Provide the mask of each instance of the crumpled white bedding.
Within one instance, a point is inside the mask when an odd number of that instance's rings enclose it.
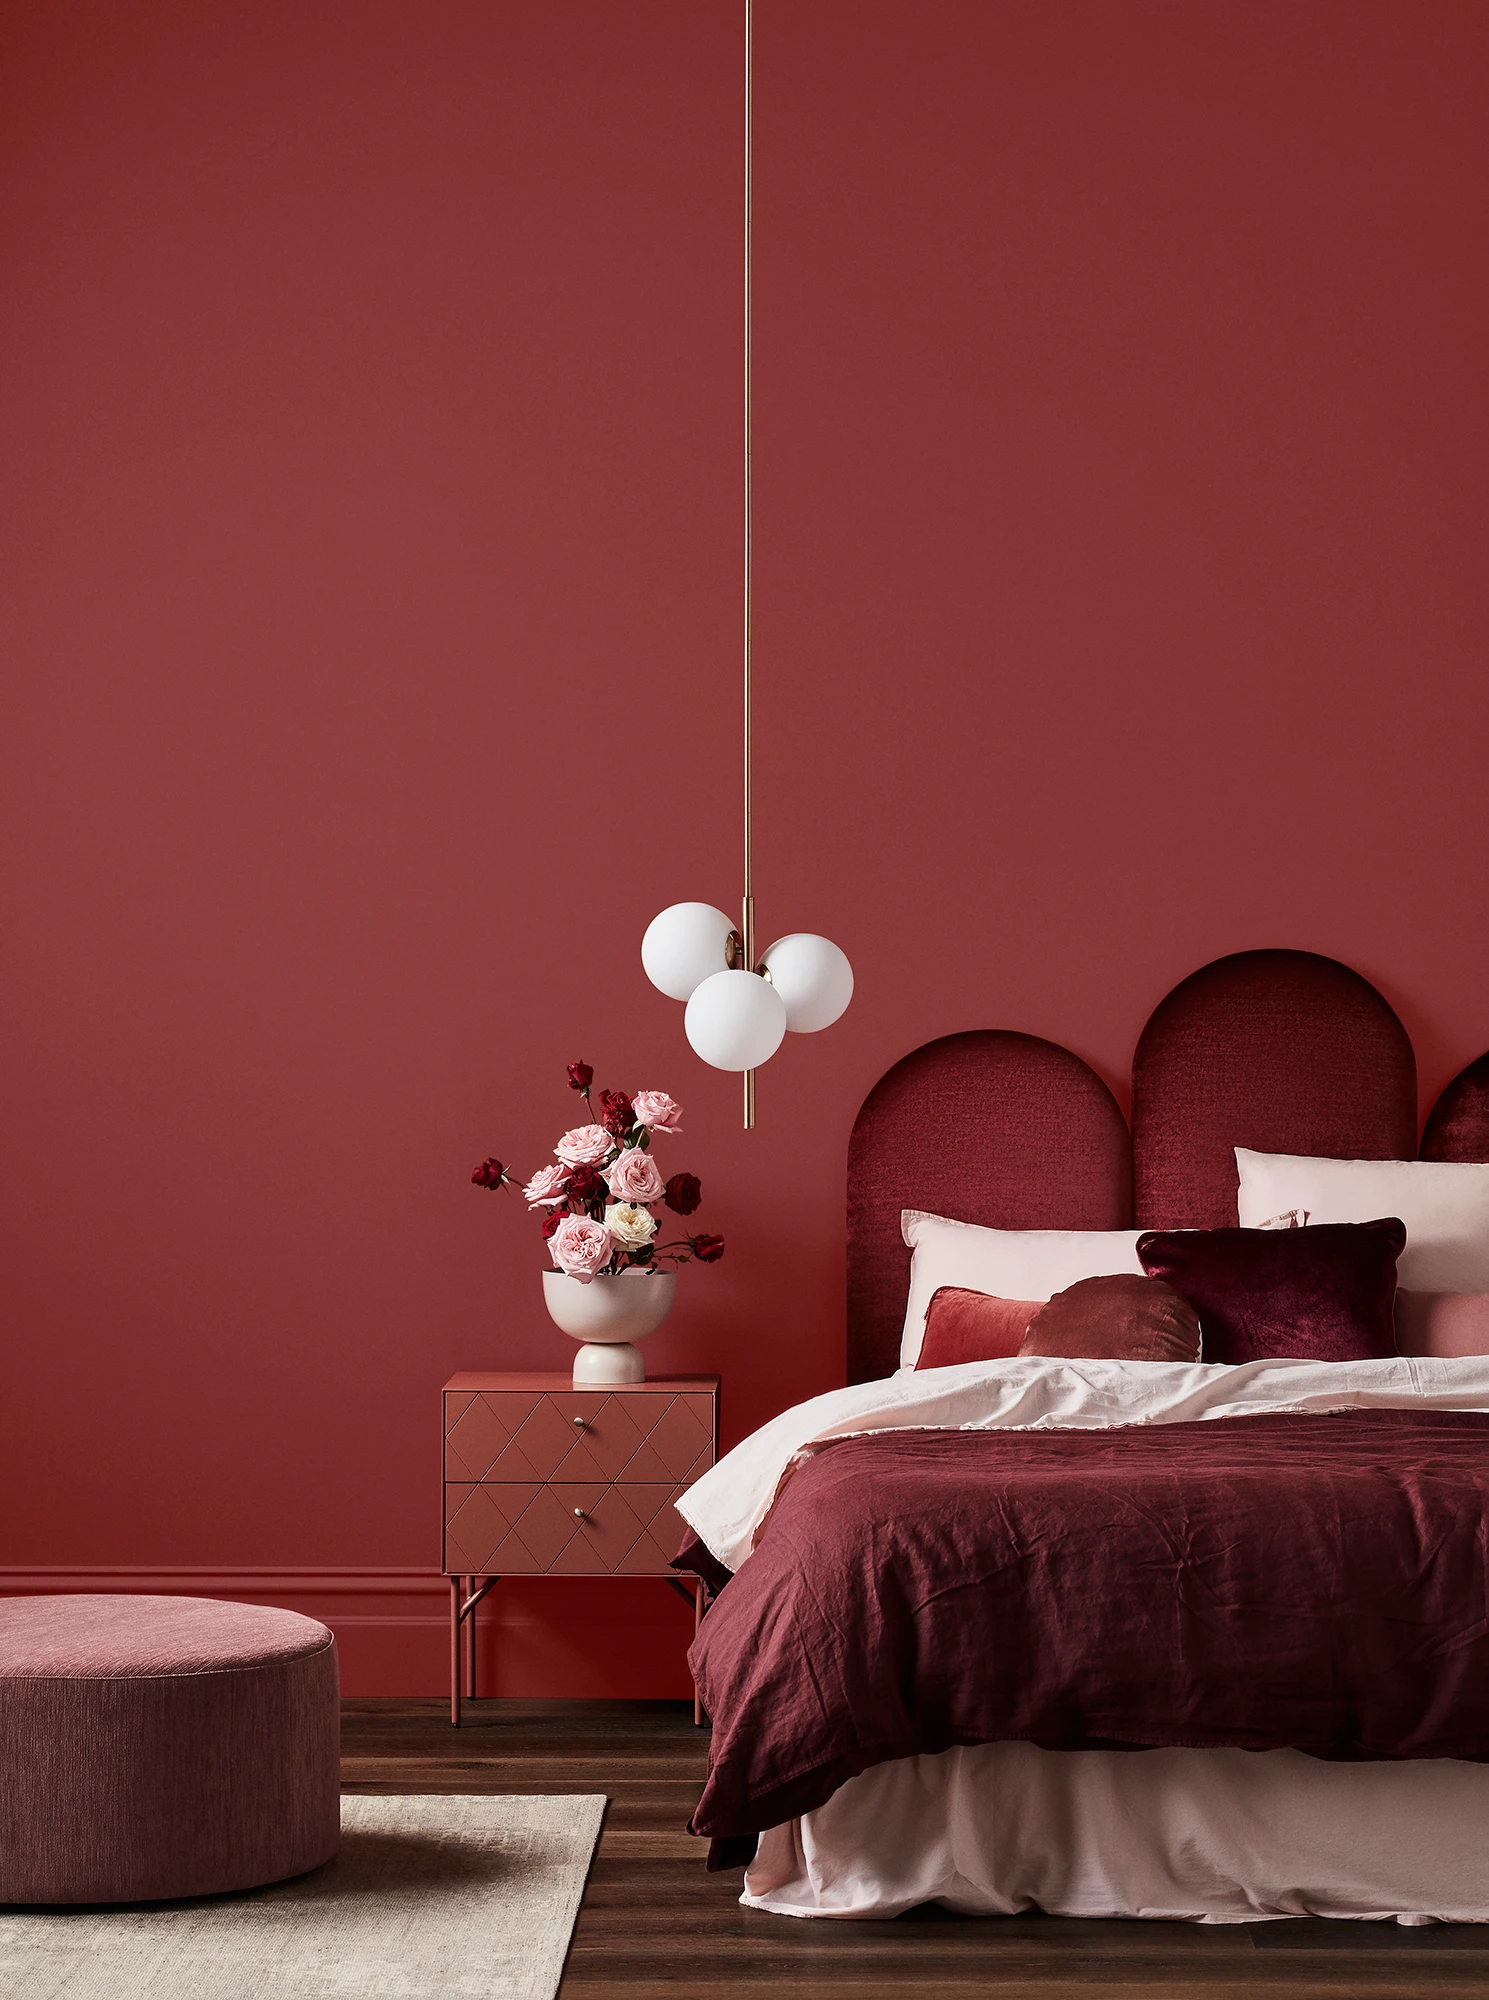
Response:
[[[823,1808],[767,1832],[746,1877],[745,1904],[783,1914],[882,1918],[931,1899],[963,1913],[1006,1914],[1033,1907],[1055,1914],[1232,1922],[1301,1915],[1489,1922],[1489,1767],[1449,1760],[1364,1764],[1325,1763],[1295,1751],[1191,1750],[1045,1752],[1025,1743],[997,1743],[886,1763],[851,1779]],[[1238,1366],[1025,1358],[896,1375],[820,1396],[786,1411],[729,1453],[685,1494],[679,1509],[713,1554],[733,1571],[746,1562],[782,1479],[798,1452],[823,1439],[895,1428],[1084,1428],[1236,1418],[1263,1412],[1407,1407],[1489,1411],[1489,1356],[1326,1363],[1277,1359]]]
[[[1033,1356],[924,1371],[902,1370],[881,1380],[826,1393],[786,1410],[723,1457],[684,1494],[677,1508],[717,1559],[734,1572],[747,1558],[785,1470],[798,1451],[821,1439],[900,1428],[1087,1428],[1231,1418],[1268,1411],[1322,1412],[1374,1407],[1489,1411],[1489,1356],[1334,1362],[1276,1359],[1239,1365],[1096,1361]]]

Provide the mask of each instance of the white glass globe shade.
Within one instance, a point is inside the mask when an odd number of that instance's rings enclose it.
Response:
[[[749,1070],[766,1062],[778,1050],[787,1026],[785,1005],[770,983],[747,970],[722,970],[705,979],[688,1001],[685,1019],[686,1036],[696,1053],[710,1066],[729,1071]]]
[[[830,1026],[844,1013],[852,997],[854,981],[851,965],[842,950],[827,939],[813,934],[790,934],[769,947],[761,962],[769,969],[773,985],[785,1005],[787,1029],[794,1032],[815,1032]]]
[[[687,1001],[703,981],[726,968],[725,946],[733,925],[729,917],[715,907],[699,902],[686,902],[669,907],[652,920],[643,937],[641,952],[645,973],[655,986],[674,1000]]]

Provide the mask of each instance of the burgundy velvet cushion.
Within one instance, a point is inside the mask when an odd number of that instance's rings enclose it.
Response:
[[[1084,1279],[1058,1293],[1035,1313],[1018,1351],[1022,1355],[1162,1362],[1194,1362],[1200,1358],[1200,1319],[1189,1301],[1161,1280],[1129,1273]]]
[[[327,1627],[293,1612],[203,1599],[79,1594],[0,1599],[0,1903],[106,1903],[194,1896],[243,1889],[308,1871],[331,1858],[339,1844],[339,1704],[335,1644]]]
[[[1032,1318],[1040,1309],[1040,1301],[1010,1301],[961,1287],[942,1286],[934,1293],[928,1307],[924,1337],[915,1366],[918,1370],[1015,1357]]]
[[[1358,1224],[1329,1224],[1284,1230],[1236,1229],[1148,1232],[1138,1239],[1137,1252],[1146,1272],[1174,1286],[1199,1312],[1205,1362],[1240,1363],[1275,1357],[1339,1360],[1383,1358],[1396,1354],[1393,1318],[1397,1260],[1407,1238],[1404,1224],[1395,1217]]]
[[[1489,1354],[1489,1295],[1422,1292],[1398,1288],[1395,1301],[1395,1326],[1398,1351],[1403,1355],[1443,1358]]]

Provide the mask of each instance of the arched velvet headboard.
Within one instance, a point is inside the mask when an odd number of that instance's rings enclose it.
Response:
[[[1114,1229],[1131,1226],[1131,1161],[1127,1127],[1116,1101],[1098,1075],[1070,1051],[1040,1038],[1006,1031],[978,1031],[943,1037],[902,1058],[873,1088],[861,1109],[850,1139],[848,1177],[848,1381],[880,1378],[897,1366],[911,1255],[901,1239],[900,1211],[908,1206],[998,1228]]]
[[[994,1227],[1104,1229],[1234,1225],[1237,1216],[1233,1146],[1341,1158],[1412,1158],[1417,1154],[1415,1058],[1402,1022],[1373,985],[1339,961],[1300,951],[1264,949],[1223,957],[1186,978],[1158,1005],[1143,1031],[1134,1060],[1132,1134],[1104,1082],[1072,1052],[1029,1035],[991,1030],[944,1037],[904,1057],[871,1090],[855,1124],[848,1153],[848,1380],[871,1380],[895,1369],[908,1287],[909,1255],[900,1233],[900,1209],[914,1207]],[[1488,1053],[1466,1067],[1440,1094],[1421,1137],[1420,1158],[1447,1161],[1489,1161],[1489,1058]]]
[[[1442,1090],[1427,1120],[1421,1144],[1421,1158],[1429,1160],[1467,1162],[1489,1161],[1489,1053],[1467,1066]]]
[[[1368,981],[1336,960],[1296,950],[1260,950],[1223,957],[1187,977],[1159,1004],[1142,1032],[1134,1060],[1132,1110],[1135,1217],[1138,1227],[1220,1227],[1237,1222],[1234,1147],[1339,1158],[1406,1159],[1416,1157],[1416,1067],[1410,1040],[1395,1012]]]

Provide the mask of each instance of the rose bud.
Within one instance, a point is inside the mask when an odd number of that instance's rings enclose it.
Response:
[[[569,1087],[579,1092],[588,1092],[593,1080],[593,1068],[587,1064],[581,1062],[568,1065],[567,1072]]]
[[[688,1173],[677,1173],[666,1181],[663,1198],[667,1206],[679,1215],[690,1215],[701,1203],[701,1184],[697,1177]]]
[[[605,1130],[617,1139],[624,1137],[634,1126],[635,1116],[632,1100],[624,1092],[602,1091],[600,1095],[601,1111],[601,1122]]]
[[[505,1178],[505,1170],[502,1163],[494,1158],[489,1158],[475,1170],[471,1177],[474,1185],[493,1190],[497,1189],[502,1185]]]
[[[692,1253],[698,1261],[711,1263],[719,1260],[723,1255],[725,1243],[723,1238],[715,1235],[700,1235],[692,1239]]]
[[[570,1170],[567,1185],[567,1192],[571,1201],[587,1202],[607,1193],[606,1184],[599,1171],[592,1165],[582,1164]]]
[[[564,1218],[563,1214],[559,1210],[550,1210],[544,1217],[541,1226],[541,1239],[547,1241],[555,1232]]]

